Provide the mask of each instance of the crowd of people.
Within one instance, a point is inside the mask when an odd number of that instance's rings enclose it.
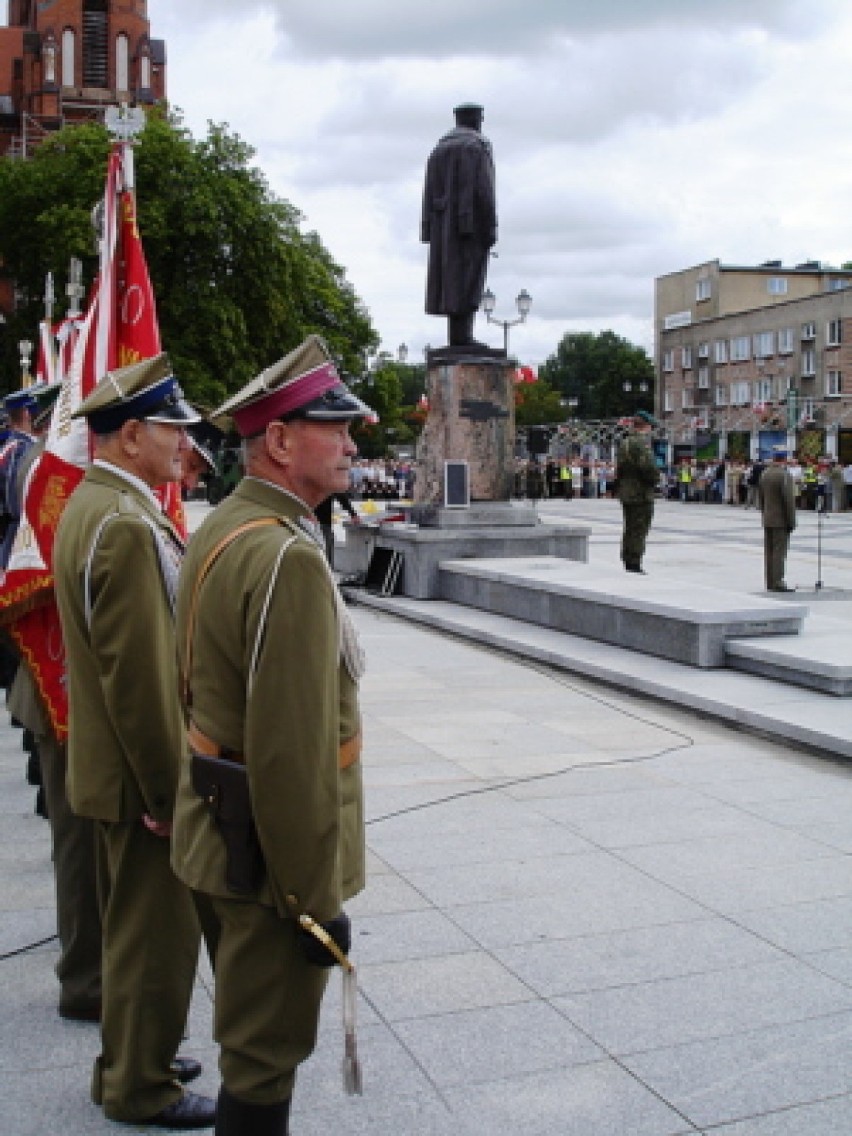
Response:
[[[704,461],[683,459],[675,464],[659,470],[656,492],[658,497],[685,502],[722,503],[757,509],[759,478],[768,462],[731,459]],[[617,495],[616,463],[605,459],[582,459],[576,456],[570,459],[546,458],[518,458],[515,464],[513,492],[517,498],[536,499],[612,498]],[[852,462],[843,463],[829,458],[810,459],[793,456],[786,462],[793,481],[797,508],[815,509],[818,503],[828,512],[842,512],[852,508]]]
[[[704,462],[685,459],[665,472],[662,487],[663,496],[687,502],[723,503],[758,508],[758,491],[761,475],[769,463],[761,460],[747,461],[732,459]],[[814,510],[818,505],[827,511],[840,512],[852,508],[852,464],[824,457],[816,459],[794,455],[784,460],[793,482],[796,507]]]

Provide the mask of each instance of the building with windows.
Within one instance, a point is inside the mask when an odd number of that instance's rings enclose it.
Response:
[[[46,134],[66,124],[101,118],[105,107],[125,103],[130,105],[159,103],[166,99],[166,54],[163,40],[151,39],[146,0],[8,0],[8,26],[0,28],[0,153],[26,157]]]
[[[810,456],[827,455],[852,461],[852,271],[831,269],[813,261],[785,268],[781,261],[768,261],[756,267],[726,266],[716,260],[657,278],[655,285],[655,327],[658,415],[665,426],[674,459],[689,455],[708,458],[728,455],[743,458],[764,456],[781,443]]]
[[[146,0],[8,0],[8,22],[0,31],[0,156],[27,158],[48,134],[68,124],[102,120],[106,107],[118,105],[152,105],[166,101],[166,54],[163,40],[151,39]],[[14,307],[14,282],[0,272],[0,319]]]

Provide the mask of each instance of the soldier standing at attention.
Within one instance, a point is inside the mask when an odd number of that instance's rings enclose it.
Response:
[[[215,1102],[180,1087],[201,1072],[199,1063],[174,1057],[184,1031],[197,963],[200,933],[192,895],[171,870],[169,839],[184,738],[177,689],[173,605],[183,544],[151,490],[181,476],[181,455],[189,444],[185,426],[199,420],[183,398],[165,355],[108,373],[74,414],[86,418],[95,437],[94,463],[70,498],[59,523],[54,550],[55,586],[67,659],[69,722],[67,789],[73,811],[95,821],[104,884],[101,1049],[95,1065],[91,1096],[111,1120],[176,1129],[211,1127],[215,1118]]]
[[[624,526],[621,548],[621,558],[627,572],[643,573],[642,564],[647,536],[653,519],[654,503],[654,491],[659,479],[659,474],[650,445],[651,427],[656,424],[655,419],[645,411],[639,411],[634,418],[633,431],[621,445],[618,452],[617,477],[617,495],[622,505]]]
[[[181,573],[177,610],[179,665],[190,747],[181,775],[173,838],[173,864],[181,879],[210,898],[221,928],[216,960],[214,1032],[220,1047],[221,1086],[217,1107],[216,1136],[285,1135],[297,1069],[315,1047],[320,1005],[333,955],[298,922],[308,915],[345,955],[351,934],[342,903],[362,889],[365,879],[358,681],[363,667],[357,637],[328,565],[314,508],[332,494],[347,492],[355,446],[349,435],[350,422],[370,412],[343,384],[321,339],[313,336],[234,395],[213,417],[230,416],[243,441],[246,474],[233,493],[210,514],[193,537]]]
[[[758,498],[761,510],[764,533],[765,567],[765,581],[767,590],[777,592],[791,592],[795,590],[784,583],[785,562],[791,533],[796,528],[796,510],[794,481],[786,466],[787,452],[782,448],[774,448],[772,456],[772,462],[761,475],[758,486]]]

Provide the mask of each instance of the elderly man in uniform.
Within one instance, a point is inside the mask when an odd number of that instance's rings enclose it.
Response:
[[[617,468],[617,495],[622,505],[624,526],[621,548],[621,558],[627,572],[643,573],[642,562],[644,556],[647,536],[653,519],[655,489],[659,479],[659,473],[650,445],[650,434],[656,419],[645,411],[639,411],[634,418],[633,431],[619,448]]]
[[[171,871],[169,839],[184,735],[178,698],[172,606],[183,545],[151,490],[181,475],[181,456],[188,444],[186,427],[198,418],[184,400],[165,355],[108,373],[75,414],[85,417],[95,437],[94,463],[70,498],[59,523],[54,552],[55,585],[67,658],[69,721],[67,791],[73,810],[95,821],[104,883],[101,1051],[95,1065],[91,1094],[109,1119],[176,1129],[211,1127],[215,1118],[215,1102],[181,1087],[201,1071],[199,1063],[174,1057],[184,1031],[198,957],[199,926],[191,893]]]
[[[796,513],[795,488],[792,476],[786,467],[787,453],[783,447],[776,447],[773,451],[771,464],[764,469],[758,484],[758,499],[761,510],[764,533],[765,568],[766,590],[785,593],[795,591],[784,583],[785,562],[791,533],[796,528]]]
[[[349,434],[350,421],[370,412],[342,383],[322,341],[313,335],[220,408],[216,415],[229,415],[243,440],[246,476],[194,534],[181,574],[177,613],[179,660],[191,751],[182,771],[173,837],[173,863],[182,880],[211,898],[221,926],[216,968],[215,1035],[221,1049],[216,1133],[222,1136],[286,1133],[296,1069],[314,1049],[321,1000],[334,955],[303,927],[307,916],[338,952],[347,953],[351,934],[342,903],[364,887],[364,842],[357,684],[363,666],[357,638],[327,563],[314,508],[331,494],[346,492],[355,448]]]

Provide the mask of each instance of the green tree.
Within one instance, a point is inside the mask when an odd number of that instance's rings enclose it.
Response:
[[[364,377],[354,383],[358,394],[378,416],[378,423],[355,423],[351,432],[361,455],[367,457],[378,457],[386,455],[390,447],[408,443],[414,438],[414,431],[407,415],[408,408],[403,404],[404,372],[409,369],[402,364],[392,362],[386,353],[380,353],[375,365]]]
[[[519,383],[515,389],[515,414],[517,427],[525,426],[552,424],[562,422],[567,415],[559,393],[546,381],[540,378],[532,383]]]
[[[152,113],[135,149],[139,226],[156,296],[163,343],[189,396],[210,408],[313,331],[323,336],[345,372],[361,375],[366,355],[379,342],[368,314],[345,275],[315,232],[303,232],[299,209],[272,194],[264,176],[252,163],[254,150],[224,126],[209,124],[205,139],[194,140],[178,117]],[[102,194],[110,138],[100,125],[68,127],[49,138],[28,162],[0,158],[0,266],[17,283],[19,302],[2,344],[4,373],[16,373],[18,338],[33,338],[42,309],[45,274],[53,269],[61,297],[70,255],[83,259],[88,280],[97,269],[89,213]]]
[[[653,363],[645,350],[632,344],[612,331],[606,330],[596,335],[589,333],[569,333],[564,336],[556,350],[539,369],[539,377],[553,386],[564,399],[577,399],[575,416],[590,419],[611,418],[634,413],[638,409],[653,409],[654,374]],[[631,389],[626,392],[623,388],[629,382]],[[648,390],[641,392],[643,382]]]

